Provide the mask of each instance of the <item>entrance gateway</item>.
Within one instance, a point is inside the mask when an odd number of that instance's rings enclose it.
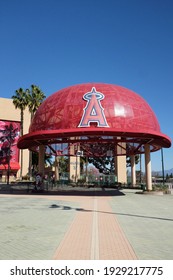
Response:
[[[158,121],[153,111],[146,101],[141,96],[126,88],[116,85],[100,83],[87,83],[68,87],[58,91],[51,95],[41,104],[36,113],[31,124],[29,132],[20,138],[17,145],[21,149],[29,149],[35,151],[39,151],[39,172],[44,173],[44,158],[45,146],[53,147],[52,145],[59,147],[55,149],[56,155],[69,155],[71,163],[76,159],[76,154],[82,152],[85,157],[104,157],[110,155],[115,158],[115,170],[118,182],[126,183],[126,155],[131,157],[132,184],[136,185],[135,159],[135,155],[145,154],[145,162],[146,186],[148,190],[152,190],[151,169],[151,164],[150,153],[157,151],[162,148],[168,148],[172,145],[169,137],[161,132]],[[76,171],[79,165],[76,160]],[[73,164],[69,165],[74,168]]]

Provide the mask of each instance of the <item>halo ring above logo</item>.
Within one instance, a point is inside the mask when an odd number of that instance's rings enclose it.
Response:
[[[94,95],[95,95],[97,100],[101,100],[104,99],[104,94],[103,94],[99,92],[94,92],[92,91],[87,93],[83,96],[84,100],[91,100],[94,93]]]

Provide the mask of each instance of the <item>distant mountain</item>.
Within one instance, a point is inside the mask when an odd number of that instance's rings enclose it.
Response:
[[[162,171],[152,171],[152,176],[162,176]],[[173,167],[172,169],[166,170],[164,170],[164,175],[166,176],[168,173],[169,177],[172,173],[173,175]]]

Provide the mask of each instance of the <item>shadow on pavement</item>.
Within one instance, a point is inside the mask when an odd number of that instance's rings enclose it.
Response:
[[[123,190],[116,189],[104,188],[94,187],[96,188],[77,187],[69,188],[67,187],[59,189],[46,190],[42,190],[34,191],[33,189],[25,188],[19,187],[21,188],[14,187],[8,188],[10,187],[6,187],[2,189],[0,189],[0,194],[22,195],[27,195],[27,194],[36,196],[37,195],[46,195],[55,196],[53,195],[59,196],[57,195],[64,196],[121,196],[126,195],[121,191]]]
[[[73,210],[85,212],[94,212],[107,214],[111,214],[119,216],[133,217],[149,219],[153,219],[167,221],[172,221],[173,223],[173,219],[169,218],[160,217],[150,216],[141,215],[135,214],[121,213],[115,212],[111,212],[89,209],[79,208],[75,208],[70,206],[62,205],[53,204],[48,208],[55,208],[53,209],[57,208],[63,210]]]

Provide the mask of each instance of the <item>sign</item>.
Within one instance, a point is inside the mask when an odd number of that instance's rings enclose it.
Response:
[[[17,147],[17,142],[19,138],[20,134],[20,124],[19,122],[9,121],[0,120],[0,165],[2,165],[0,168],[0,169],[4,167],[8,162],[9,152],[10,154],[10,165],[12,169],[19,169],[18,160],[19,162],[19,151]]]
[[[86,107],[84,109],[83,115],[79,124],[78,127],[89,127],[91,123],[97,123],[97,126],[100,127],[109,127],[109,125],[107,123],[106,118],[104,113],[104,109],[102,106],[100,101],[104,99],[105,97],[103,93],[99,92],[97,92],[95,87],[93,87],[91,91],[84,94],[83,99],[87,101]]]

